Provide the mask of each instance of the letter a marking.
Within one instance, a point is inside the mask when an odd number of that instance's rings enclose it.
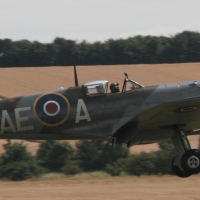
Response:
[[[80,120],[84,120],[91,121],[91,119],[85,104],[83,100],[81,99],[78,100],[77,110],[75,123],[79,123]],[[81,116],[81,111],[83,111],[84,115]]]

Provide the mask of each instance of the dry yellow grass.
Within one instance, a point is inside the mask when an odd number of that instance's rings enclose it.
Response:
[[[90,178],[69,178],[49,180],[42,180],[17,182],[0,182],[0,199],[5,200],[20,200],[24,199],[53,200],[100,200],[142,200],[146,199],[151,200],[196,200],[200,199],[200,193],[199,189],[200,181],[200,176],[193,176],[186,179],[181,179],[177,177],[173,176],[165,176],[157,177],[159,176],[137,177],[124,177]]]
[[[78,66],[77,69],[79,80],[79,85],[89,81],[99,79],[105,79],[109,81],[109,83],[117,81],[122,86],[123,81],[124,77],[124,71],[126,71],[130,78],[144,85],[162,84],[163,83],[180,82],[190,80],[200,80],[200,63],[187,63],[183,64],[168,64],[146,65],[126,65],[104,66]],[[49,90],[55,89],[62,86],[65,87],[69,87],[74,85],[73,67],[28,67],[26,68],[0,68],[0,94],[8,97],[17,96]],[[131,148],[131,151],[137,153],[143,151],[147,152],[158,149],[157,144],[151,144],[149,145],[135,146]],[[198,144],[198,136],[189,136],[193,148],[196,148]],[[28,149],[33,153],[37,150],[38,144],[25,142],[28,144]],[[1,144],[6,142],[3,139],[0,143]],[[0,147],[0,152],[4,151]],[[74,141],[70,142],[74,145]]]

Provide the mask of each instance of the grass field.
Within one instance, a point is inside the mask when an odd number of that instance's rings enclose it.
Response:
[[[199,189],[200,181],[200,176],[193,176],[186,179],[181,179],[177,177],[173,176],[148,176],[136,177],[102,177],[94,178],[96,177],[86,178],[74,177],[55,179],[41,180],[17,182],[0,182],[0,199],[3,200],[30,200],[34,199],[43,200],[110,200],[172,200],[200,200],[200,193]]]

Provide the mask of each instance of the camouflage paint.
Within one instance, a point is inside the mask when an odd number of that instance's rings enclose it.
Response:
[[[118,143],[125,143],[130,146],[135,144],[156,142],[163,139],[172,137],[174,126],[180,126],[187,134],[194,129],[200,128],[200,122],[199,118],[200,114],[200,81],[186,82],[153,86],[149,86],[125,92],[112,94],[110,92],[103,96],[89,97],[85,94],[85,90],[82,86],[56,90],[3,100],[0,101],[0,138],[17,139],[85,139],[107,139],[112,137],[116,138]],[[198,109],[188,112],[182,112],[181,108],[194,107]],[[49,107],[49,112],[46,107]]]

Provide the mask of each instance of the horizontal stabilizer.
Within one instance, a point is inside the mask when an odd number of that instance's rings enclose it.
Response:
[[[0,94],[0,99],[7,99],[8,97],[1,95]]]

